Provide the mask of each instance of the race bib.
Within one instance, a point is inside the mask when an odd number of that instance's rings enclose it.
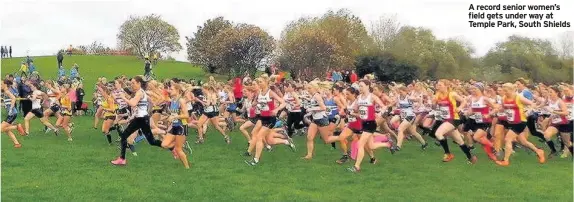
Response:
[[[481,113],[477,112],[471,115],[473,119],[474,119],[476,123],[483,123],[483,117]]]
[[[443,107],[440,107],[439,109],[440,117],[444,119],[449,119],[451,117],[449,107],[445,107],[447,106]]]
[[[507,121],[510,121],[511,122],[515,121],[515,114],[514,110],[510,109],[506,109],[508,110],[505,110],[506,118],[507,116]]]
[[[562,117],[558,115],[552,115],[551,120],[552,124],[559,124],[563,123]]]
[[[260,103],[257,105],[260,111],[269,111],[269,106],[266,104],[262,104]]]
[[[359,107],[359,114],[361,119],[367,119],[368,117],[367,112],[368,114],[368,107],[364,106],[360,106],[362,107]]]
[[[214,112],[215,111],[214,106],[208,106],[205,108],[205,112],[209,112],[207,113]]]
[[[349,123],[356,122],[357,121],[356,117],[352,116],[348,116],[350,117],[348,119]]]

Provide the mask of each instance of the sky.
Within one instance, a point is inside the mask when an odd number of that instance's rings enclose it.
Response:
[[[288,23],[299,18],[320,16],[330,9],[335,10],[346,8],[361,19],[368,30],[370,24],[384,15],[396,15],[401,24],[432,29],[438,39],[463,38],[472,44],[476,51],[474,56],[482,56],[498,42],[504,41],[508,36],[515,34],[530,37],[554,40],[566,31],[574,31],[574,0],[561,0],[549,2],[532,0],[524,1],[503,1],[483,0],[479,1],[459,0],[292,0],[285,1],[261,0],[152,0],[121,0],[115,1],[107,0],[87,1],[83,0],[67,1],[43,0],[0,0],[0,44],[13,46],[13,56],[38,55],[51,55],[71,44],[75,46],[91,44],[95,40],[111,47],[116,46],[116,35],[121,24],[131,15],[146,15],[154,13],[161,15],[163,19],[178,28],[183,51],[171,54],[178,60],[186,60],[185,36],[190,36],[207,20],[221,15],[230,21],[253,24],[259,26],[276,38],[280,37],[281,32]],[[498,11],[499,13],[554,13],[554,21],[566,20],[571,22],[571,28],[470,28],[468,20],[469,7],[471,3],[484,5],[497,4],[519,5],[538,4],[544,3],[561,5],[561,11]],[[486,11],[493,14],[497,11]]]

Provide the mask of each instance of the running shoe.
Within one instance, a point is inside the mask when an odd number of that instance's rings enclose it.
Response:
[[[71,142],[74,140],[70,137],[69,139],[68,137],[68,141]]]
[[[132,152],[133,157],[134,156],[138,156],[137,152]]]
[[[426,142],[424,143],[426,144],[421,145],[421,148],[424,152],[426,150],[429,144]]]
[[[231,140],[230,135],[229,137],[228,135],[224,137],[225,142],[229,145],[230,143],[231,145]]]
[[[46,127],[45,132],[45,134],[50,133],[48,132],[52,131],[52,129],[48,127]]]
[[[361,169],[354,166],[347,168],[347,171],[354,173],[359,173]]]
[[[288,143],[287,145],[291,150],[292,152],[296,152],[296,148],[295,144],[294,144],[292,139],[290,138],[287,139]]]
[[[349,158],[348,155],[343,155],[340,159],[336,161],[336,163],[341,164],[343,164],[347,162]]]
[[[471,158],[467,160],[468,164],[476,164],[477,160],[477,157],[476,156],[472,156]]]
[[[123,166],[127,164],[127,161],[126,160],[119,157],[115,160],[111,161],[111,164],[119,166]]]
[[[495,163],[500,166],[504,166],[505,167],[510,165],[508,161],[496,161]]]
[[[14,148],[21,148],[23,146],[20,144],[16,144],[15,143]]]
[[[452,154],[444,154],[443,159],[442,161],[445,162],[449,162],[453,160],[454,159],[454,155]]]
[[[375,164],[379,161],[375,158],[371,158],[370,161],[371,164]]]
[[[265,149],[269,152],[272,152],[273,150],[273,148],[269,145],[265,145]]]
[[[249,161],[246,160],[245,163],[251,166],[255,166],[259,163],[257,162],[253,159]]]
[[[564,150],[560,157],[561,158],[567,158],[569,155],[570,154],[569,150]]]
[[[244,152],[242,155],[242,156],[247,157],[251,157],[251,154],[248,152]]]
[[[183,147],[184,151],[191,155],[192,153],[192,149],[188,141],[186,140]]]
[[[59,135],[59,130],[57,129],[53,131],[56,137],[57,136]]]
[[[138,143],[144,140],[145,138],[145,136],[139,135],[135,138],[134,142],[137,143]],[[120,140],[122,139],[120,138],[119,138]]]
[[[28,134],[26,134],[22,125],[23,124],[18,124],[17,126],[17,130],[21,136],[25,136]]]
[[[539,148],[536,152],[538,159],[540,164],[544,164],[546,161],[546,159],[544,155],[544,150],[540,149]]]
[[[200,139],[199,139],[194,143],[199,144],[203,144],[204,143],[204,139],[202,138]]]

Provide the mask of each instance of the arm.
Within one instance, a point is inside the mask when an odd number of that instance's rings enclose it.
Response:
[[[345,115],[346,101],[343,99],[341,99],[337,97],[335,100],[336,103],[339,109],[339,114],[341,115]]]
[[[141,91],[137,91],[134,96],[130,99],[127,99],[125,96],[125,94],[122,94],[122,98],[125,100],[128,105],[132,107],[136,107],[138,103],[143,97],[142,93]]]
[[[467,100],[462,97],[455,92],[451,92],[453,93],[451,94],[455,100],[460,102],[460,106],[456,108],[456,111],[457,113],[461,111],[462,110],[462,106],[466,106],[467,102]]]
[[[277,115],[276,114],[280,111],[278,110],[281,110],[286,107],[286,104],[284,100],[275,93],[276,92],[271,91],[270,94],[270,95],[273,99],[278,101],[280,104],[277,108],[273,110],[273,114]]]
[[[569,115],[570,113],[567,108],[566,104],[562,101],[559,101],[559,104],[560,110],[556,110],[551,113],[553,113],[558,115],[565,116]]]

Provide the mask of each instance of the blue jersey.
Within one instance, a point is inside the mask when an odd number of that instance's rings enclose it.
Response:
[[[179,98],[178,98],[174,100],[171,100],[169,107],[169,111],[171,115],[179,115],[180,113],[181,106],[180,105]],[[182,126],[182,122],[181,119],[174,119],[172,123],[172,126]]]
[[[339,110],[337,105],[334,99],[328,99],[324,101],[326,102],[325,103],[327,115],[329,118],[333,118],[337,115],[339,114]]]
[[[12,102],[11,104],[12,99],[8,96],[6,96],[3,94],[2,94],[4,105],[4,107],[8,110],[12,107]],[[14,106],[11,111],[9,111],[8,111],[8,115],[13,115],[17,114],[17,110],[18,111],[16,107]]]

